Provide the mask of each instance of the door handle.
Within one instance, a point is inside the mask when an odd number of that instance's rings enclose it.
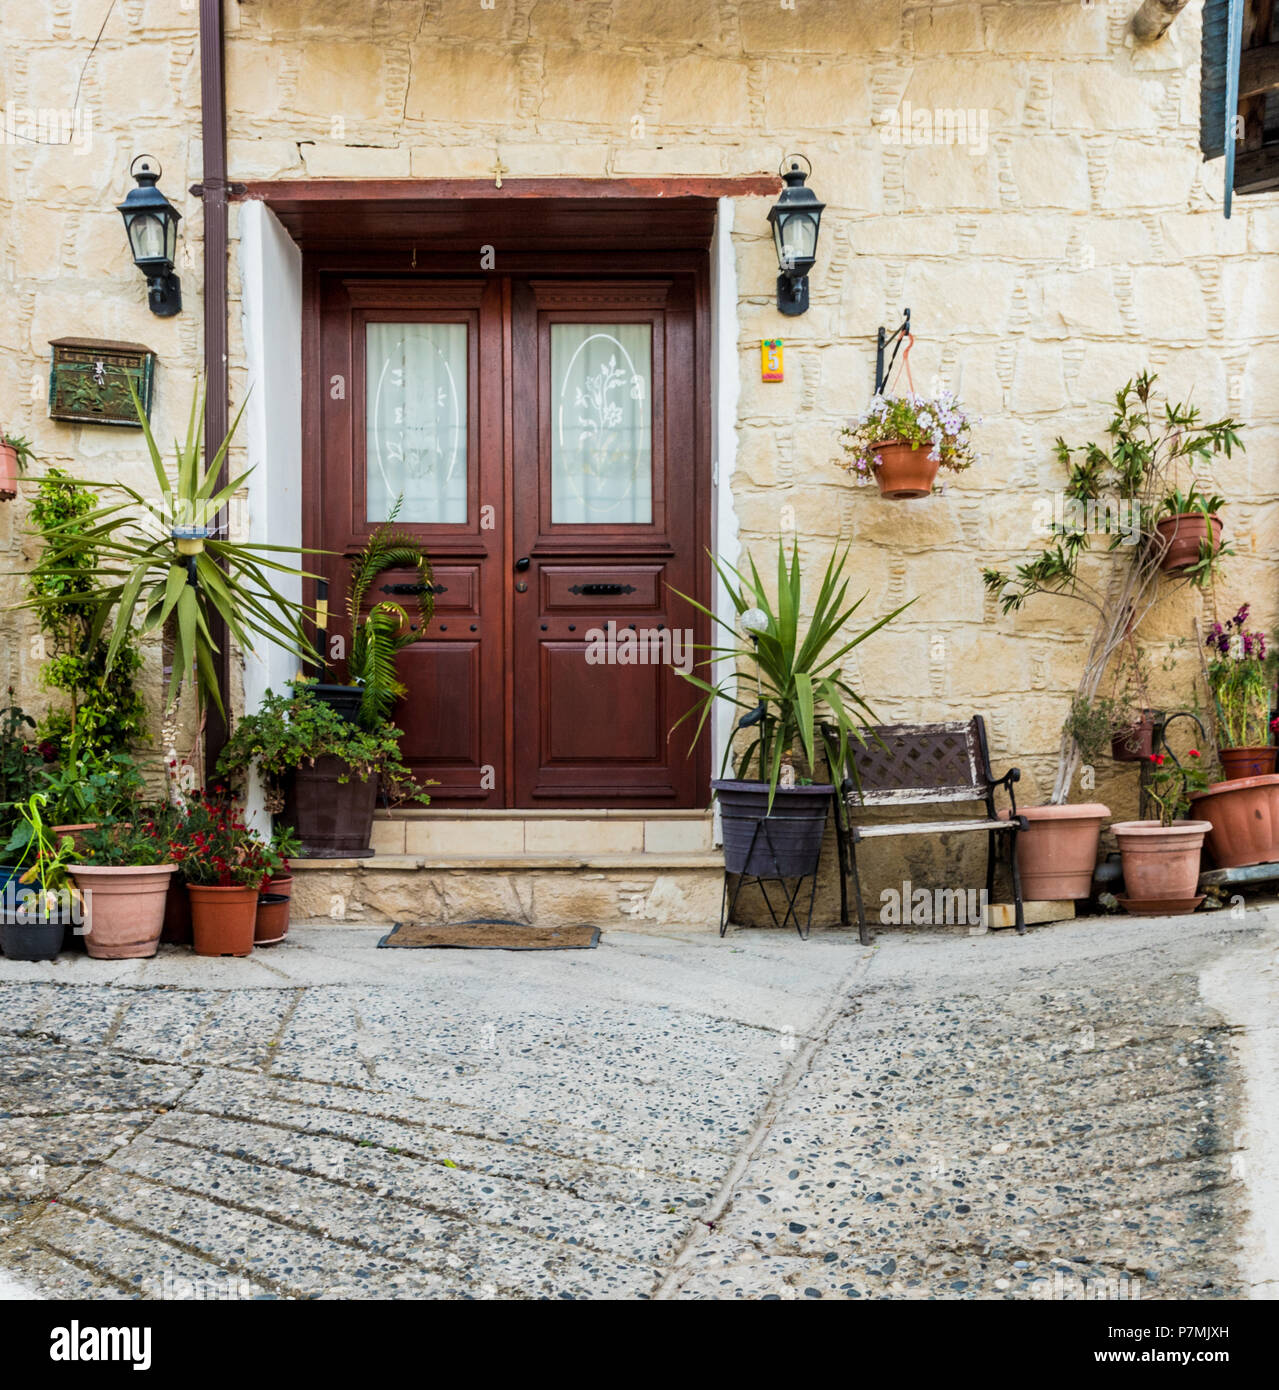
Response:
[[[516,571],[521,572],[528,570],[531,563],[530,557],[525,556],[516,560],[514,567]]]

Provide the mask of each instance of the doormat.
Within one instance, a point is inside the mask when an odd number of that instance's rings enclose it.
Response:
[[[378,947],[415,949],[438,948],[505,950],[558,950],[595,948],[600,938],[600,929],[590,926],[538,927],[500,919],[482,919],[440,926],[396,922],[389,933],[378,941]]]

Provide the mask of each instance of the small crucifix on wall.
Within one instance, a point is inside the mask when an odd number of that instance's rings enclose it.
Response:
[[[495,165],[493,170],[495,181],[495,189],[501,190],[503,183],[502,175],[507,172],[511,172],[509,168],[503,164],[500,157],[500,153],[497,153]]]

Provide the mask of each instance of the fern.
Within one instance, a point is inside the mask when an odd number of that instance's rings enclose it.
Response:
[[[409,535],[393,530],[402,500],[398,498],[388,517],[370,537],[361,553],[353,562],[346,607],[352,628],[352,642],[348,662],[349,679],[364,688],[358,722],[370,730],[389,720],[395,702],[407,692],[397,675],[396,656],[415,640],[414,621],[404,606],[388,599],[374,604],[365,613],[364,603],[374,579],[387,569],[414,568],[422,588],[414,603],[417,628],[425,629],[434,612],[433,573],[425,552]]]

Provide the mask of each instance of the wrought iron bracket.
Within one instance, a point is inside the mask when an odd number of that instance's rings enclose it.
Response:
[[[904,338],[911,333],[911,310],[907,307],[903,311],[903,322],[891,334],[882,326],[878,329],[875,382],[875,395],[880,394],[886,382]],[[890,343],[894,344],[892,356],[889,360],[887,370],[884,365],[884,357],[886,349]]]

